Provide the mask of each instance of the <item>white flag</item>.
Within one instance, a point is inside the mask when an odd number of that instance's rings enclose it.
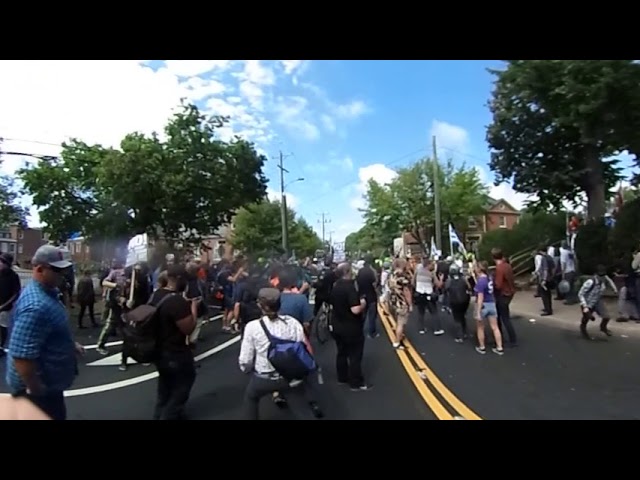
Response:
[[[458,236],[453,227],[450,223],[449,225],[449,232],[450,242],[452,246],[457,245],[459,250],[463,255],[467,255],[467,253],[465,247],[463,243]]]

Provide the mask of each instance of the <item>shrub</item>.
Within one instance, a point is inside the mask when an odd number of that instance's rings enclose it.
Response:
[[[512,230],[500,229],[485,233],[479,248],[478,255],[480,259],[490,261],[491,259],[490,250],[495,247],[502,249],[506,256],[512,256],[529,250],[532,252],[541,246],[547,246],[558,242],[565,238],[566,230],[566,213],[549,213],[543,212],[533,213],[525,211],[521,217],[519,222]]]
[[[609,236],[609,241],[611,256],[615,268],[626,272],[630,267],[632,253],[640,244],[640,198],[636,198],[624,204],[617,217],[615,226]]]
[[[576,237],[575,246],[575,251],[578,262],[578,266],[580,273],[588,275],[594,275],[597,264],[602,264],[610,268],[613,266],[611,252],[609,246],[609,237],[612,230],[605,225],[603,218],[591,222],[580,227]]]

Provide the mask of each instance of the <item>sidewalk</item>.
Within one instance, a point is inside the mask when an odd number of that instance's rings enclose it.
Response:
[[[553,301],[554,314],[550,316],[541,317],[542,303],[540,299],[534,297],[533,291],[519,291],[515,296],[511,304],[511,311],[513,315],[522,317],[527,321],[533,319],[537,322],[542,322],[564,328],[573,330],[578,328],[581,315],[579,305],[566,306],[562,301]],[[605,299],[605,304],[608,311],[612,318],[610,326],[611,330],[622,335],[640,337],[640,324],[633,321],[619,323],[614,321],[618,316],[617,299]]]

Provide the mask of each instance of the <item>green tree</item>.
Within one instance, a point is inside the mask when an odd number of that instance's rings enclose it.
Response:
[[[34,167],[23,169],[19,174],[35,205],[42,208],[41,217],[52,237],[63,242],[72,232],[80,232],[89,237],[120,237],[145,232],[155,238],[161,236],[169,240],[189,240],[210,232],[228,222],[239,208],[265,197],[266,179],[262,173],[265,157],[257,153],[253,144],[237,137],[227,143],[219,139],[215,133],[230,120],[216,115],[209,119],[193,105],[182,104],[180,109],[168,122],[163,140],[156,133],[148,136],[138,133],[127,135],[122,141],[119,150],[74,140],[64,145],[61,158],[42,160]]]
[[[270,201],[266,200],[240,209],[234,219],[233,238],[232,242],[235,247],[252,256],[268,256],[282,253],[281,244],[282,233],[281,212],[281,205],[279,201]],[[322,248],[322,241],[315,232],[303,218],[297,217],[294,211],[288,207],[289,244],[291,249],[295,251],[298,257],[310,256],[314,254],[316,249]]]
[[[386,248],[390,248],[394,239],[404,231],[411,232],[422,244],[426,244],[434,234],[435,213],[434,190],[434,167],[431,159],[423,159],[408,167],[399,169],[397,177],[386,187],[370,180],[366,196],[367,207],[364,211],[365,225],[370,226]],[[468,168],[464,165],[456,167],[451,159],[438,168],[443,232],[446,236],[448,222],[456,225],[461,232],[466,225],[470,216],[481,214],[485,209],[487,190],[480,179],[478,171],[474,168]]]
[[[26,227],[27,221],[27,210],[18,203],[19,195],[12,178],[2,175],[4,176],[0,176],[0,226],[5,226],[16,223]],[[2,161],[0,157],[0,166]]]
[[[487,130],[487,140],[492,151],[490,167],[497,175],[496,182],[513,180],[513,187],[518,192],[535,195],[537,199],[533,204],[539,207],[560,209],[564,199],[575,203],[582,194],[586,194],[588,217],[594,219],[604,216],[607,193],[622,177],[617,160],[606,160],[626,150],[637,157],[640,150],[640,65],[631,60],[509,60],[504,70],[490,70],[496,78],[492,99],[489,104],[493,119]]]

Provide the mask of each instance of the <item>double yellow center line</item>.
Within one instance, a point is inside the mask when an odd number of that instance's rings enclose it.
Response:
[[[403,343],[405,349],[395,350],[402,364],[424,401],[439,420],[483,420],[462,402],[447,388],[427,365],[420,354],[406,338]],[[380,303],[377,308],[381,321],[391,342],[395,342],[395,333],[396,323],[392,316]]]

